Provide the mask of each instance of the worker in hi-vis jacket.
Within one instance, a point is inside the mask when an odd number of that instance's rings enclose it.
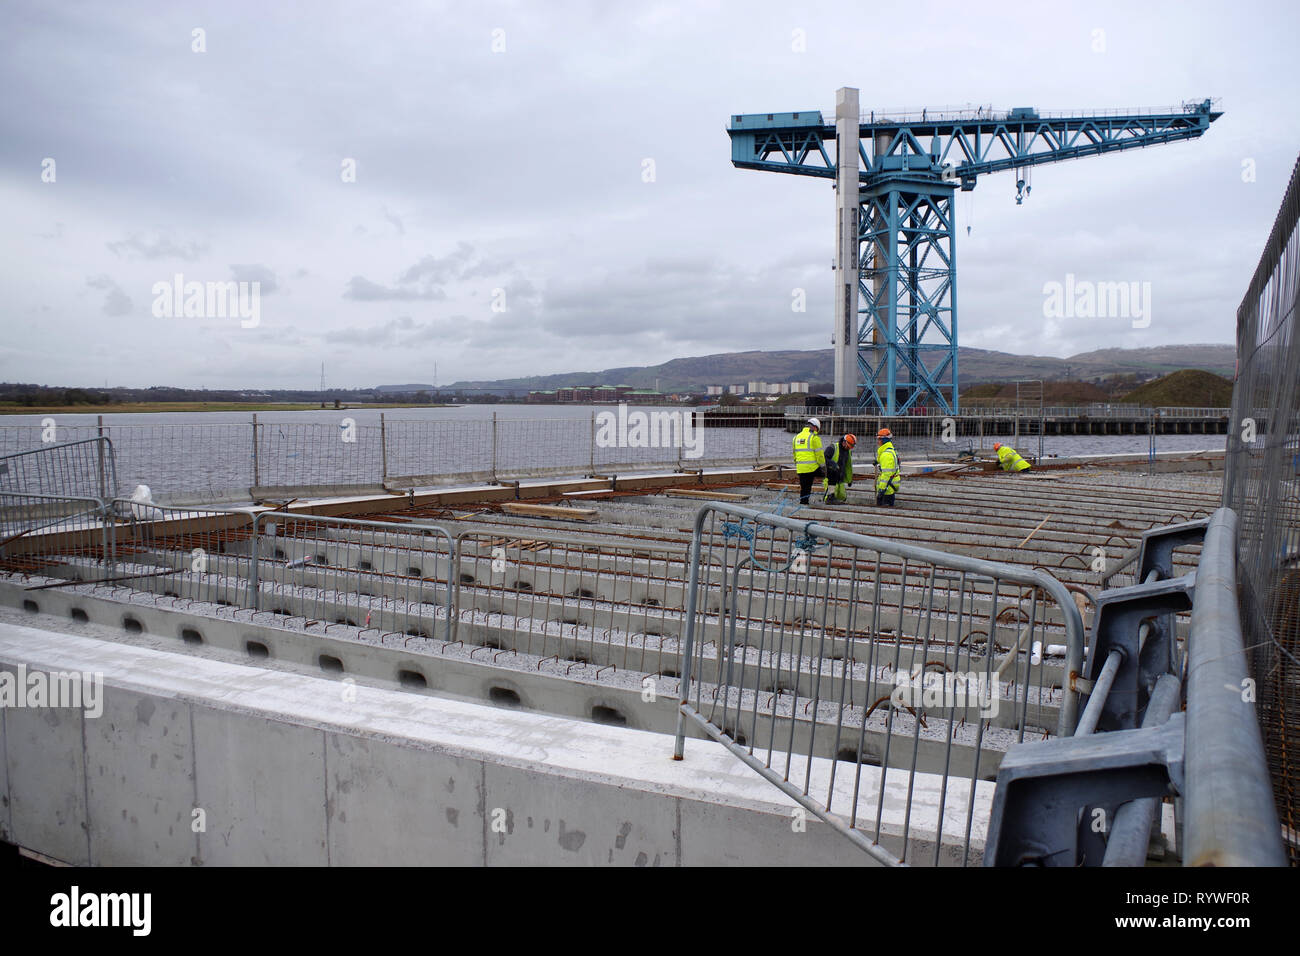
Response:
[[[820,423],[819,418],[813,417],[808,419],[804,428],[793,438],[793,455],[800,486],[800,504],[809,505],[813,482],[818,474],[824,473],[824,454],[820,437]]]
[[[901,472],[896,451],[892,443],[892,434],[888,428],[881,428],[877,433],[878,443],[876,454],[877,476],[876,480],[877,506],[895,507],[894,496],[901,482]]]
[[[993,447],[1003,471],[1016,473],[1031,469],[1030,463],[1011,447],[996,442]]]
[[[832,443],[824,454],[826,475],[823,481],[824,503],[829,503],[833,497],[839,503],[847,500],[846,488],[852,486],[853,476],[851,452],[856,444],[856,436],[850,433],[845,435],[837,442]]]

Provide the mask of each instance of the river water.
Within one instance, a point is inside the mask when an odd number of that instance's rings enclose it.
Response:
[[[159,501],[246,496],[248,487],[375,485],[395,478],[475,473],[511,477],[533,473],[578,474],[589,472],[791,459],[791,436],[780,428],[706,428],[692,433],[681,408],[541,405],[508,405],[374,409],[365,408],[259,412],[256,442],[250,412],[204,412],[104,414],[104,427],[114,447],[118,490],[128,492],[138,484],[149,484]],[[95,413],[81,415],[5,416],[0,422],[0,455],[96,436]],[[1044,437],[1043,455],[1144,454],[1150,449],[1147,435]],[[1156,435],[1158,452],[1224,449],[1225,435]],[[923,437],[895,440],[903,460],[946,455],[969,444],[964,437],[950,447]],[[1039,438],[1023,436],[1013,444],[1026,456],[1039,454]],[[658,428],[636,431],[637,414],[660,415]],[[872,443],[865,437],[858,456],[870,461]],[[6,487],[22,486],[16,467]],[[1009,442],[1010,436],[984,436],[986,449],[998,438]]]

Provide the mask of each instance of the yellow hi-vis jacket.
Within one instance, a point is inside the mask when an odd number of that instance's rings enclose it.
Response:
[[[1002,470],[1010,472],[1018,472],[1027,470],[1032,466],[1022,456],[1013,449],[1004,444],[998,449],[997,453]]]
[[[878,493],[889,494],[895,494],[901,482],[901,473],[896,452],[891,441],[886,441],[878,446],[876,450],[876,462],[878,470],[876,481],[876,489]]]
[[[834,485],[846,485],[852,483],[853,479],[852,460],[850,450],[843,446],[839,440],[831,444],[825,455],[826,470],[827,474],[823,482],[823,487],[829,487],[832,470],[838,471],[838,478]]]
[[[803,430],[797,434],[793,440],[793,454],[797,473],[802,474],[814,472],[824,465],[824,453],[819,435],[813,433],[810,427],[805,426]]]

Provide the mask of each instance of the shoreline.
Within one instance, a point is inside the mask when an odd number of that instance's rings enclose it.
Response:
[[[159,402],[155,403],[112,403],[104,405],[48,405],[34,406],[0,405],[0,415],[76,414],[81,415],[195,412],[278,411],[334,411],[366,409],[413,408],[456,408],[464,406],[451,403],[412,404],[408,403],[359,403],[322,406],[318,403],[243,403],[221,402]]]

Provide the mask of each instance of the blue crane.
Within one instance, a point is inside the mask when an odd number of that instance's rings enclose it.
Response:
[[[733,115],[728,129],[735,167],[834,179],[837,192],[837,236],[834,333],[836,406],[893,415],[931,404],[946,414],[958,411],[958,337],[953,193],[974,189],[978,176],[1011,169],[1017,173],[1017,204],[1031,192],[1029,169],[1038,165],[1197,138],[1221,115],[1208,99],[1161,111],[1110,111],[1047,113],[1027,107],[999,111],[988,107],[902,114],[859,112],[857,89],[838,90],[835,122],[829,124],[820,111]]]

